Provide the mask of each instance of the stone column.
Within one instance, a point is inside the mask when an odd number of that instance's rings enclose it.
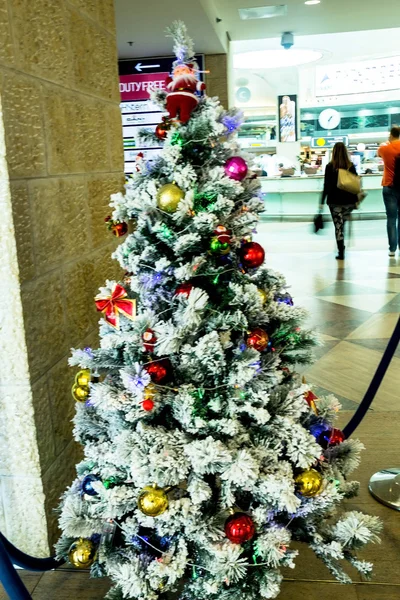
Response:
[[[205,56],[205,69],[210,71],[210,73],[206,75],[205,82],[207,86],[207,95],[212,97],[217,96],[219,97],[221,102],[225,109],[228,109],[229,104],[228,99],[228,79],[227,54],[214,54]]]
[[[0,266],[0,529],[19,547],[37,555],[45,555],[57,536],[56,518],[53,511],[62,492],[74,477],[80,450],[72,440],[72,417],[74,413],[74,402],[70,394],[74,373],[67,365],[70,348],[96,344],[98,316],[92,299],[105,279],[119,276],[118,264],[109,258],[115,244],[104,224],[110,195],[123,187],[123,158],[113,0],[0,0],[0,96],[3,113],[0,125],[0,247],[2,259]]]

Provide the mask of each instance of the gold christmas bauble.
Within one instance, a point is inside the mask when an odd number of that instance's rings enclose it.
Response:
[[[156,388],[154,384],[151,383],[145,387],[144,392],[144,399],[153,399],[156,394]]]
[[[81,387],[88,387],[91,379],[90,373],[89,369],[83,369],[78,372],[75,379],[76,383]]]
[[[299,474],[295,479],[296,486],[297,490],[302,496],[309,497],[313,497],[317,495],[322,491],[323,483],[323,478],[321,474],[314,469],[309,469]]]
[[[89,387],[85,386],[86,387],[80,386],[76,383],[75,383],[72,388],[72,395],[74,399],[78,402],[84,402],[87,400],[89,393]]]
[[[260,298],[263,305],[265,304],[268,298],[268,295],[266,291],[261,289],[262,288],[258,288],[258,291],[257,289]]]
[[[77,568],[82,569],[89,568],[93,563],[96,557],[96,547],[94,543],[89,539],[79,538],[71,546],[68,552],[68,557],[71,564]]]
[[[170,183],[162,186],[158,192],[157,197],[157,203],[159,208],[164,211],[170,213],[174,213],[177,209],[179,202],[184,198],[185,194],[176,184]]]
[[[146,486],[141,493],[138,500],[138,508],[147,516],[155,517],[164,513],[168,507],[168,498],[165,490],[156,486]]]

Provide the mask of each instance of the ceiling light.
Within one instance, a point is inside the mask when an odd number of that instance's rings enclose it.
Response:
[[[307,0],[303,3],[305,3],[305,5],[315,5],[319,4],[321,0]]]
[[[273,50],[252,51],[234,55],[233,60],[234,68],[241,69],[269,69],[295,66],[310,63],[319,60],[322,56],[322,52],[314,50],[300,49],[295,48],[288,50],[281,49]]]
[[[287,14],[287,5],[272,5],[274,6],[269,6],[239,9],[240,19],[244,20],[257,19],[263,19],[284,16]]]

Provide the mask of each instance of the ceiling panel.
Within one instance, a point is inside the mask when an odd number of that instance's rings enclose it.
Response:
[[[400,0],[386,0],[380,2],[376,0],[321,0],[321,4],[308,6],[304,4],[304,0],[279,0],[267,2],[260,0],[213,0],[216,14],[222,20],[221,24],[228,33],[232,40],[242,40],[275,37],[286,31],[292,31],[298,35],[329,33],[354,31],[389,28],[398,26],[400,22]],[[239,17],[239,8],[247,8],[287,4],[287,16],[264,19],[242,21]]]

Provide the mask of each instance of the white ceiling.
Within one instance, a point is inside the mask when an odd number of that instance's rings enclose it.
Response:
[[[175,20],[180,19],[186,23],[190,35],[194,40],[197,53],[225,53],[227,48],[227,40],[225,30],[217,25],[212,0],[115,0],[115,6],[118,52],[120,58],[161,56],[172,54],[172,39],[165,36],[165,28]],[[128,45],[129,40],[134,42],[133,46]]]
[[[174,19],[181,19],[185,21],[199,53],[220,53],[226,51],[226,34],[233,40],[250,40],[279,37],[283,31],[293,31],[297,36],[390,28],[400,25],[400,0],[321,0],[320,5],[306,6],[302,0],[129,0],[115,0],[117,32],[119,56],[123,58],[165,55],[171,54],[172,40],[165,38],[164,30]],[[272,5],[287,4],[287,16],[274,18],[243,21],[239,18],[238,9]],[[370,42],[371,50],[375,50],[376,45],[373,36]],[[129,40],[135,43],[131,46],[127,45]],[[222,19],[220,23],[215,22],[217,18]]]
[[[400,0],[321,0],[321,4],[308,6],[304,4],[304,0],[214,0],[215,9],[221,19],[225,29],[233,40],[258,39],[278,36],[285,31],[291,31],[298,35],[330,33],[389,28],[398,26],[400,22]],[[243,21],[239,19],[238,9],[281,4],[287,5],[287,15],[280,17]]]
[[[276,96],[283,90],[287,93],[298,93],[299,77],[304,87],[306,81],[305,76],[309,71],[308,79],[314,80],[315,66],[329,64],[338,64],[400,55],[400,50],[398,42],[400,38],[400,28],[390,30],[390,36],[387,29],[379,30],[362,31],[354,33],[338,33],[300,36],[296,38],[294,48],[308,48],[320,50],[322,54],[321,60],[303,66],[284,68],[267,68],[274,65],[266,65],[264,69],[253,69],[250,62],[248,69],[232,69],[231,76],[231,83],[232,103],[241,106],[244,110],[256,107],[271,107],[275,112],[276,104]],[[270,38],[262,40],[245,40],[232,42],[231,47],[232,56],[249,51],[275,49],[280,47],[280,38]],[[234,95],[238,87],[248,87],[251,91],[251,102],[241,103]],[[381,93],[383,102],[387,94]],[[373,38],[375,44],[370,44]]]
[[[400,54],[400,28],[394,28],[389,31],[385,29],[354,32],[333,33],[301,36],[295,37],[295,44],[293,48],[312,49],[321,51],[322,56],[318,63],[331,64],[398,55]],[[277,38],[268,38],[261,40],[241,40],[232,42],[231,51],[233,55],[257,50],[280,49],[280,37]],[[272,65],[266,65],[267,69]]]

